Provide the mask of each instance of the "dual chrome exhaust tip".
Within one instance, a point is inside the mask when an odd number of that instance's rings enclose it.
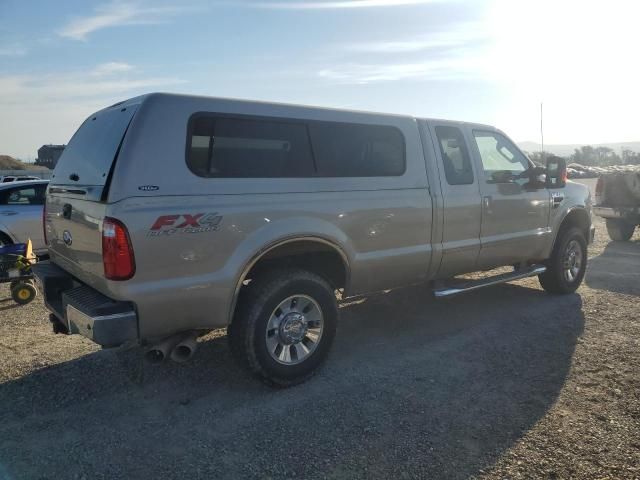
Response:
[[[167,338],[161,342],[152,346],[145,352],[144,357],[147,362],[156,365],[162,363],[168,358],[177,363],[183,363],[189,361],[194,355],[198,345],[197,342],[198,332],[188,332],[174,335]]]

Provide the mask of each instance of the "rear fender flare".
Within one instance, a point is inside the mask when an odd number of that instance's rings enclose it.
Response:
[[[268,252],[285,244],[300,241],[314,241],[332,247],[341,257],[346,270],[346,280],[345,291],[349,290],[353,260],[355,252],[346,235],[334,225],[323,222],[319,225],[317,220],[311,221],[301,218],[296,219],[288,219],[280,225],[276,222],[271,223],[268,228],[269,232],[264,231],[254,239],[246,239],[245,243],[252,243],[259,237],[270,237],[268,241],[261,240],[258,248],[250,248],[250,253],[244,257],[240,263],[242,267],[236,275],[233,296],[229,307],[228,318],[228,323],[231,323],[242,284],[253,266]],[[300,225],[307,226],[303,230]],[[290,222],[291,229],[287,228]]]

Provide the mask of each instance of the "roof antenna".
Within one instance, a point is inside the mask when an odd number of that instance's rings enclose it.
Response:
[[[544,166],[544,154],[545,156],[544,148],[544,144],[543,123],[543,104],[541,101],[540,106],[540,125],[541,145],[541,160]]]

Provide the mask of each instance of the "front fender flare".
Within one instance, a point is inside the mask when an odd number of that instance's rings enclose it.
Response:
[[[553,231],[550,254],[553,250],[559,233],[565,223],[570,215],[578,214],[584,216],[590,228],[592,223],[591,218],[587,209],[586,206],[580,205],[573,205],[565,210],[559,218],[557,225],[558,226],[554,226]],[[589,231],[586,232],[587,237],[586,238],[589,242]]]

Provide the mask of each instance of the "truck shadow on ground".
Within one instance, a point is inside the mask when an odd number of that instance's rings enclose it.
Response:
[[[101,351],[0,385],[0,469],[21,477],[71,478],[75,476],[140,478],[182,476],[221,478],[273,477],[300,478],[402,477],[465,478],[490,465],[546,413],[562,389],[584,321],[580,295],[551,296],[522,284],[503,285],[444,301],[433,301],[424,286],[394,291],[344,307],[336,341],[328,363],[315,378],[302,385],[284,390],[273,390],[246,376],[231,360],[224,336],[203,343],[191,364],[154,367],[141,364],[139,352]]]
[[[20,305],[14,302],[12,298],[0,298],[0,312],[7,310],[8,310],[19,307]]]
[[[640,240],[623,242],[613,242],[608,243],[602,253],[596,257],[589,259],[588,268],[585,281],[588,286],[594,289],[607,290],[613,292],[640,296]]]

